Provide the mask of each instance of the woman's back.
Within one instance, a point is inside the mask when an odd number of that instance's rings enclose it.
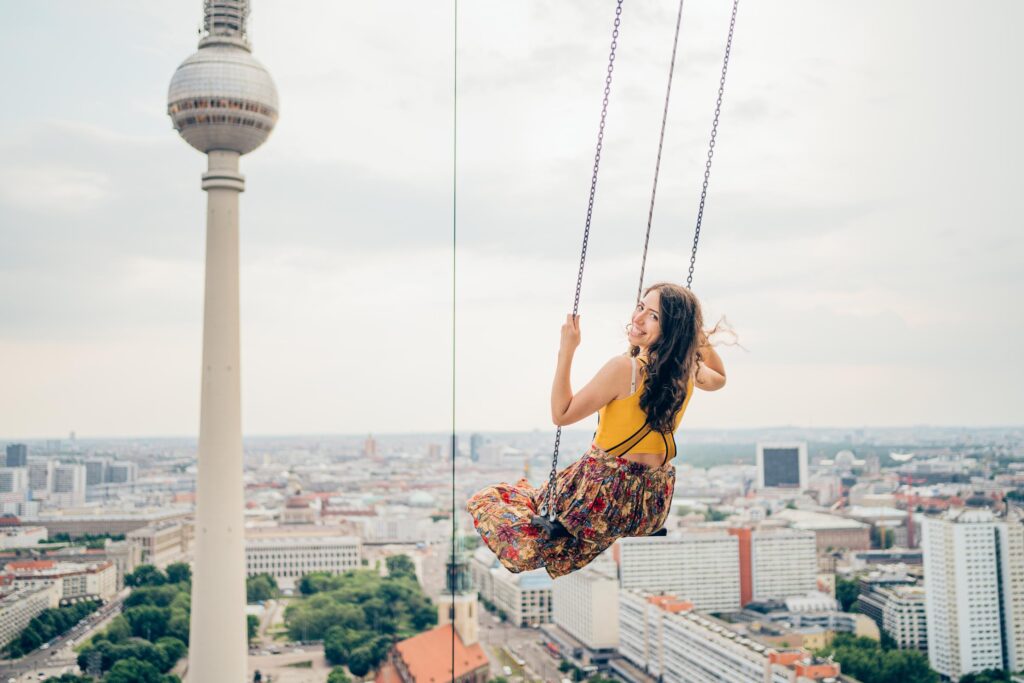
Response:
[[[647,415],[641,407],[640,401],[644,388],[643,362],[631,357],[633,365],[633,379],[628,396],[610,401],[598,411],[599,423],[594,439],[595,446],[613,455],[659,455],[658,462],[663,464],[673,458],[676,452],[674,433],[661,433],[648,428]],[[673,430],[678,428],[693,393],[693,379],[688,382],[685,401],[673,419]],[[637,460],[647,462],[647,458]]]

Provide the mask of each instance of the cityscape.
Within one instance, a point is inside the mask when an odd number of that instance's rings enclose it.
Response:
[[[344,680],[410,681],[795,681],[1011,681],[1024,656],[1024,515],[1024,429],[908,429],[691,431],[680,440],[679,476],[665,537],[623,538],[585,569],[552,581],[543,569],[512,575],[478,539],[462,506],[469,494],[493,480],[544,482],[550,460],[550,435],[538,432],[457,434],[454,466],[456,555],[452,570],[452,456],[446,434],[250,438],[244,448],[245,569],[249,619],[248,680],[293,681]],[[107,674],[103,680],[146,680],[127,663],[187,679],[188,626],[173,594],[196,558],[197,443],[182,439],[77,440],[73,433],[66,439],[9,443],[0,477],[3,641],[9,658],[0,663],[4,676],[17,680]],[[68,630],[41,632],[40,614],[77,610]],[[583,453],[591,434],[568,429],[562,442],[566,453]],[[138,600],[139,594],[165,601],[156,607]],[[456,671],[451,673],[450,646],[455,637]]]
[[[705,3],[687,16],[680,80],[689,106],[701,86],[718,86],[713,118],[684,109],[683,129],[713,122],[710,137],[664,140],[683,8],[647,7],[623,19],[622,0],[595,11],[591,2],[452,5],[452,16],[423,3],[256,3],[267,15],[254,48],[250,0],[196,0],[191,9],[118,0],[102,5],[0,3],[4,77],[18,96],[0,114],[0,479],[0,683],[1024,683],[1024,426],[1020,426],[1020,320],[1001,309],[1020,289],[1017,184],[1000,154],[1015,158],[1018,103],[998,69],[975,79],[948,45],[966,45],[975,66],[1012,64],[1017,42],[992,36],[1013,20],[975,26],[976,15],[937,12],[925,33],[908,10],[834,7],[806,17],[780,3]],[[696,272],[701,301],[687,315],[731,339],[691,326],[691,348],[721,350],[729,389],[693,402],[675,438],[674,484],[638,485],[637,500],[656,498],[666,522],[649,535],[619,537],[586,566],[554,579],[544,567],[512,573],[466,502],[496,481],[543,486],[595,446],[592,416],[553,434],[546,424],[548,375],[562,299],[552,293],[569,237],[565,208],[591,162],[582,137],[583,63],[604,58],[613,21],[573,313],[578,313],[592,217],[596,266],[585,290],[586,337],[576,373],[610,349],[647,353],[671,315],[623,335],[634,282],[625,207],[648,216],[640,273],[641,285]],[[663,104],[652,49],[676,18],[654,183],[665,151],[669,202],[700,186],[694,241],[671,225],[650,242],[655,200],[635,185],[649,106]],[[567,529],[539,513],[516,531],[504,520],[493,532],[537,537]],[[981,94],[999,97],[982,125],[965,107]],[[975,232],[965,246],[950,238],[969,209]],[[650,437],[656,414],[638,408],[645,423],[620,445]],[[662,202],[658,216],[688,226],[690,212]],[[572,514],[597,519],[609,504],[601,497]],[[620,481],[648,466],[619,454]],[[555,383],[583,386],[560,358]],[[792,58],[793,26],[814,59]],[[595,201],[602,152],[611,178]],[[649,384],[669,363],[642,367]],[[696,256],[707,202],[707,246]]]

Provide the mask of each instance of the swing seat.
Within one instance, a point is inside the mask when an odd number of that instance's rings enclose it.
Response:
[[[539,527],[547,538],[552,541],[567,537],[571,535],[562,523],[557,520],[552,520],[545,516],[539,515],[534,515],[531,521],[533,525]]]

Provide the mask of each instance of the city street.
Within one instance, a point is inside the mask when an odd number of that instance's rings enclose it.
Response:
[[[6,682],[10,679],[20,680],[39,680],[38,673],[56,676],[74,670],[77,665],[77,656],[74,651],[73,647],[107,625],[110,619],[120,613],[122,603],[127,596],[127,591],[121,591],[115,598],[88,617],[86,623],[73,628],[67,633],[51,642],[49,647],[41,648],[18,660],[12,661],[0,660],[0,681]]]
[[[513,680],[515,676],[523,676],[524,681],[541,681],[545,683],[560,681],[563,676],[558,670],[559,658],[552,657],[541,644],[542,635],[538,629],[515,627],[502,622],[489,612],[480,611],[480,639],[491,662],[491,676],[504,676]],[[520,667],[509,654],[523,662],[525,667]],[[511,676],[503,671],[506,665],[512,672]]]

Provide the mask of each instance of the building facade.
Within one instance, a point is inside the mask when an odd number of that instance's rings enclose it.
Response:
[[[765,683],[788,683],[838,679],[840,672],[838,664],[815,659],[809,652],[799,649],[779,651],[733,630],[724,622],[699,614],[688,601],[680,601],[671,596],[652,596],[625,590],[620,593],[620,650],[626,659],[653,679],[666,683],[750,682]],[[628,681],[634,679],[613,663],[612,669]]]
[[[859,594],[858,603],[860,611],[874,620],[882,630],[894,640],[900,649],[916,649],[926,653],[928,646],[925,589],[919,586],[898,585],[889,587],[877,586]]]
[[[754,531],[751,538],[750,567],[753,600],[778,599],[804,595],[817,590],[817,564],[816,541],[814,533],[791,529],[760,529]]]
[[[6,458],[5,463],[5,467],[17,467],[19,468],[27,466],[27,458],[28,450],[26,444],[15,444],[7,444],[5,451]]]
[[[127,533],[126,541],[138,548],[138,555],[142,564],[150,564],[162,569],[175,562],[190,562],[194,527],[193,522],[181,520],[170,520],[151,524]]]
[[[0,589],[0,650],[5,647],[22,632],[34,618],[47,609],[58,607],[60,598],[58,588],[53,584],[30,587],[26,586]]]
[[[697,609],[704,611],[734,611],[740,607],[740,568],[739,545],[737,538],[724,530],[710,529],[690,529],[665,537],[625,538],[617,542],[616,547],[620,565],[620,582],[622,590],[642,590],[654,593],[670,593],[693,603]]]
[[[763,442],[756,445],[757,488],[791,489],[795,491],[806,490],[809,482],[807,445],[803,442]]]
[[[56,587],[61,602],[68,602],[84,599],[110,600],[116,593],[118,584],[117,569],[112,561],[81,563],[66,561],[57,562],[52,560],[33,560],[6,563],[6,571],[14,577],[14,585],[33,588],[52,585]]]
[[[553,622],[591,650],[612,649],[618,646],[618,601],[619,584],[614,572],[614,567],[590,566],[553,582],[552,595],[553,604],[552,615]]]
[[[1024,588],[1024,531],[1019,513],[1012,511],[1005,517],[997,517],[987,508],[951,508],[939,516],[926,518],[922,525],[926,586],[925,601],[929,661],[934,670],[954,680],[968,673],[991,669],[1018,670],[1024,666],[1024,631],[1022,607]]]
[[[246,576],[253,576],[263,573],[269,574],[279,581],[292,582],[311,572],[326,572],[337,574],[361,567],[362,552],[360,540],[355,537],[331,533],[328,529],[318,527],[308,530],[296,529],[248,530],[245,545]]]

